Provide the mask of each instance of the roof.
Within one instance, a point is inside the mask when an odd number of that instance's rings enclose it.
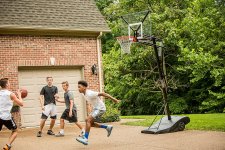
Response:
[[[11,29],[24,30],[31,29],[42,30],[46,30],[75,31],[98,32],[110,32],[106,22],[97,7],[94,0],[0,0],[0,29]]]

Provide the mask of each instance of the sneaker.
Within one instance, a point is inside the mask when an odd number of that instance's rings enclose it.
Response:
[[[110,136],[112,131],[113,127],[112,125],[108,125],[106,129],[108,133],[107,136],[108,138]]]
[[[54,136],[59,137],[63,137],[65,135],[60,132]]]
[[[40,130],[37,134],[37,137],[41,137],[42,136],[42,132]]]
[[[85,135],[85,131],[81,131],[81,134],[78,136],[81,137]]]
[[[47,134],[50,135],[55,135],[52,130],[48,130]]]
[[[6,144],[4,148],[3,146],[3,150],[10,150],[11,148],[12,147]]]
[[[76,138],[77,141],[85,145],[88,145],[88,139],[83,136],[81,137]]]

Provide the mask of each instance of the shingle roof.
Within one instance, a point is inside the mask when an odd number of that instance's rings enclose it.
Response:
[[[94,0],[0,0],[0,28],[15,29],[40,29],[49,30],[47,29],[55,30],[53,29],[63,30],[68,31],[66,30],[80,31],[109,32],[110,30],[108,27],[106,22],[95,4]]]

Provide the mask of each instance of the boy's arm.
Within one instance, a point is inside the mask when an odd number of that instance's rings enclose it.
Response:
[[[101,96],[111,99],[113,102],[118,103],[121,101],[117,99],[106,93],[105,93],[102,92],[97,95],[100,96]]]
[[[44,106],[44,98],[45,90],[44,86],[41,90],[39,99],[40,99],[41,108],[44,112],[45,107]]]
[[[73,100],[70,100],[70,104],[69,117],[72,117],[72,112],[73,104]]]
[[[60,95],[56,94],[53,96],[55,97],[55,101],[62,103],[65,103],[65,100],[60,100],[59,96]]]
[[[44,110],[44,95],[40,95],[40,102],[42,110]]]
[[[11,93],[10,96],[11,100],[13,101],[20,106],[23,106],[23,101],[21,97],[21,92],[19,90],[16,92],[18,96],[18,99],[17,96],[13,93]]]
[[[59,97],[56,97],[55,100],[60,103],[65,103],[65,100],[60,100]]]

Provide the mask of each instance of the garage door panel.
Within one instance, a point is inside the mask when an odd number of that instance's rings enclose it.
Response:
[[[24,99],[24,106],[21,110],[22,114],[22,123],[24,127],[39,126],[41,114],[42,114],[42,110],[41,110],[39,98],[42,87],[46,85],[46,77],[48,76],[52,76],[53,78],[53,85],[57,86],[59,93],[60,98],[63,99],[64,95],[64,92],[60,84],[64,81],[68,81],[70,85],[70,89],[73,93],[75,96],[75,104],[77,105],[78,113],[78,118],[80,121],[84,121],[85,116],[85,106],[81,96],[77,89],[77,82],[82,79],[82,76],[81,69],[42,69],[44,70],[39,69],[37,70],[19,70],[19,87],[24,87],[28,90],[28,94],[27,98]],[[60,103],[56,102],[57,108],[57,114],[58,118],[56,122],[58,125],[59,123],[59,119],[61,115],[65,108],[65,104],[64,103]],[[50,119],[46,120],[46,124],[50,124]]]
[[[22,110],[23,115],[35,115],[36,113],[36,108],[28,106],[27,108]]]
[[[24,121],[25,119],[24,123],[29,124],[34,124],[36,121],[35,115],[26,115]]]
[[[38,104],[35,100],[24,100],[24,104],[26,107],[27,108],[33,108],[37,107],[37,103]]]

